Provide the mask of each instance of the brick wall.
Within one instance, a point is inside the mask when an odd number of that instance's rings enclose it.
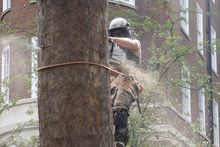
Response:
[[[11,99],[15,99],[30,98],[31,82],[30,84],[31,76],[31,48],[30,48],[27,46],[26,45],[30,44],[30,40],[26,40],[22,38],[19,42],[15,41],[10,43],[10,87],[10,97]]]
[[[165,3],[163,3],[158,0],[136,0],[136,4],[137,10],[140,16],[147,16],[156,21],[160,24],[164,24],[165,20],[166,22],[167,17],[166,6],[168,5]],[[147,32],[142,32],[140,36],[140,40],[142,44],[142,54],[143,62],[146,64],[151,55],[148,49],[150,47],[152,39],[153,32],[150,30],[145,31]],[[160,42],[163,40],[158,40],[158,45],[160,45]]]
[[[37,7],[36,3],[29,3],[29,0],[12,0],[11,3],[11,8],[9,12],[8,12],[4,14],[1,10],[2,15],[1,16],[1,20],[5,21],[14,26],[17,27],[24,29],[30,28],[33,24],[34,23],[36,23],[36,15]],[[2,0],[0,2],[2,5]]]

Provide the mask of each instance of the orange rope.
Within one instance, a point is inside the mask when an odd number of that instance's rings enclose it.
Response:
[[[125,76],[125,74],[111,68],[105,65],[93,62],[81,61],[78,61],[74,62],[69,62],[57,64],[45,66],[41,67],[37,69],[38,72],[46,69],[55,68],[63,66],[73,65],[80,64],[94,65],[97,66],[107,69],[121,75]]]

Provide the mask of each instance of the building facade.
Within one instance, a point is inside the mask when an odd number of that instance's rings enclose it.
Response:
[[[165,74],[163,80],[169,80],[173,77],[178,77],[183,81],[189,81],[193,78],[190,70],[194,67],[198,67],[197,71],[208,77],[208,88],[213,88],[216,92],[210,91],[203,85],[193,91],[193,85],[186,83],[174,90],[168,86],[164,99],[168,101],[159,107],[155,105],[153,107],[159,112],[163,112],[162,121],[155,124],[153,133],[150,139],[153,145],[173,147],[180,146],[207,146],[213,143],[216,147],[220,147],[219,138],[219,112],[220,96],[216,93],[220,93],[220,53],[218,49],[217,41],[220,37],[220,5],[220,0],[194,0],[196,1],[184,0],[163,1],[159,0],[109,0],[109,9],[114,10],[117,6],[134,11],[141,17],[147,17],[163,25],[171,18],[182,18],[175,22],[175,30],[178,36],[182,36],[180,44],[199,50],[197,52],[186,56],[186,67],[175,63]],[[0,144],[3,144],[18,126],[18,124],[29,123],[23,127],[21,132],[23,136],[38,135],[38,126],[36,122],[38,121],[37,104],[37,76],[36,72],[37,64],[37,56],[36,52],[38,48],[35,34],[36,30],[37,12],[36,0],[1,0],[0,5],[1,19],[2,23],[1,28],[2,33],[0,37],[1,55],[0,66],[1,64],[1,93],[2,101],[0,117]],[[150,30],[146,31],[142,31],[138,37],[142,44],[143,62],[147,63],[152,54],[149,50],[153,37],[153,32]],[[158,46],[162,45],[163,39],[158,39]],[[178,107],[172,104],[177,101]],[[204,65],[198,64],[198,61]]]

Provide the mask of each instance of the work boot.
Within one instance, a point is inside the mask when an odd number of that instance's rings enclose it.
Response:
[[[124,143],[120,142],[115,142],[115,147],[125,147]]]

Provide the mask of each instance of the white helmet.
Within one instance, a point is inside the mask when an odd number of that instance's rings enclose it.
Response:
[[[110,30],[118,28],[122,28],[129,27],[129,23],[123,18],[116,18],[114,19],[110,22],[109,29]]]
[[[113,19],[110,23],[108,30],[109,32],[110,37],[111,35],[111,34],[114,30],[121,29],[125,30],[128,34],[130,37],[131,34],[129,24],[124,18],[117,18]]]

